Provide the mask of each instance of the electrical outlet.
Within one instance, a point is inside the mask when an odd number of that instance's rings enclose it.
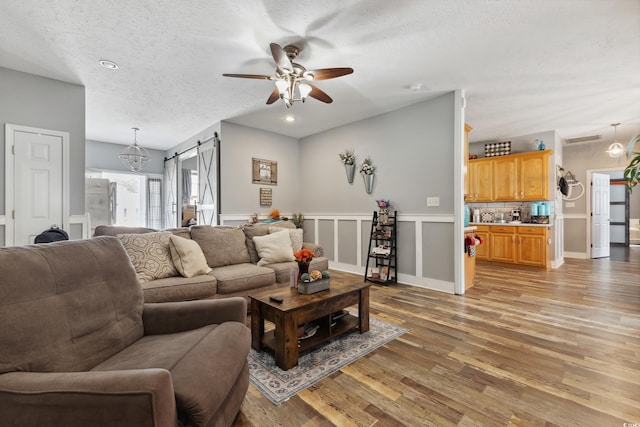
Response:
[[[430,207],[435,207],[440,205],[439,197],[427,197],[427,206]]]

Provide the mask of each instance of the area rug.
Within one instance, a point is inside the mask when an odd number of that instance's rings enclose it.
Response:
[[[273,354],[267,351],[263,351],[259,353],[252,349],[249,355],[250,382],[255,387],[272,402],[277,405],[287,400],[293,396],[379,347],[405,333],[408,329],[374,318],[370,318],[370,330],[362,335],[357,330],[341,335],[300,354],[298,365],[291,369],[284,371],[276,366]]]

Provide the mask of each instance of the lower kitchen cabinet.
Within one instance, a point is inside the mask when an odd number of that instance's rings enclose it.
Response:
[[[549,227],[531,226],[524,226],[481,225],[477,227],[476,234],[482,238],[484,243],[476,248],[476,254],[478,260],[523,265],[548,269],[550,265],[548,261],[548,233]]]

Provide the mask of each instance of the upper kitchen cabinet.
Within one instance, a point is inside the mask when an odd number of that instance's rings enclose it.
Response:
[[[493,201],[494,197],[492,189],[493,175],[493,159],[484,158],[470,161],[468,166],[469,188],[468,198],[466,198],[466,202],[486,202]]]
[[[492,183],[493,201],[525,201],[548,200],[549,196],[549,162],[550,150],[544,150],[491,158],[493,167],[492,173],[493,177]]]

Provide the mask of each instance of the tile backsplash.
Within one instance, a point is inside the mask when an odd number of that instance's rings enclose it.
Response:
[[[531,206],[533,202],[493,202],[491,203],[467,203],[471,210],[471,221],[474,222],[474,210],[478,209],[480,216],[480,222],[491,222],[502,214],[506,221],[511,221],[511,211],[519,207],[521,210],[521,216],[520,220],[524,222],[530,221],[531,217]],[[550,216],[554,216],[554,203],[549,201],[550,207]]]

